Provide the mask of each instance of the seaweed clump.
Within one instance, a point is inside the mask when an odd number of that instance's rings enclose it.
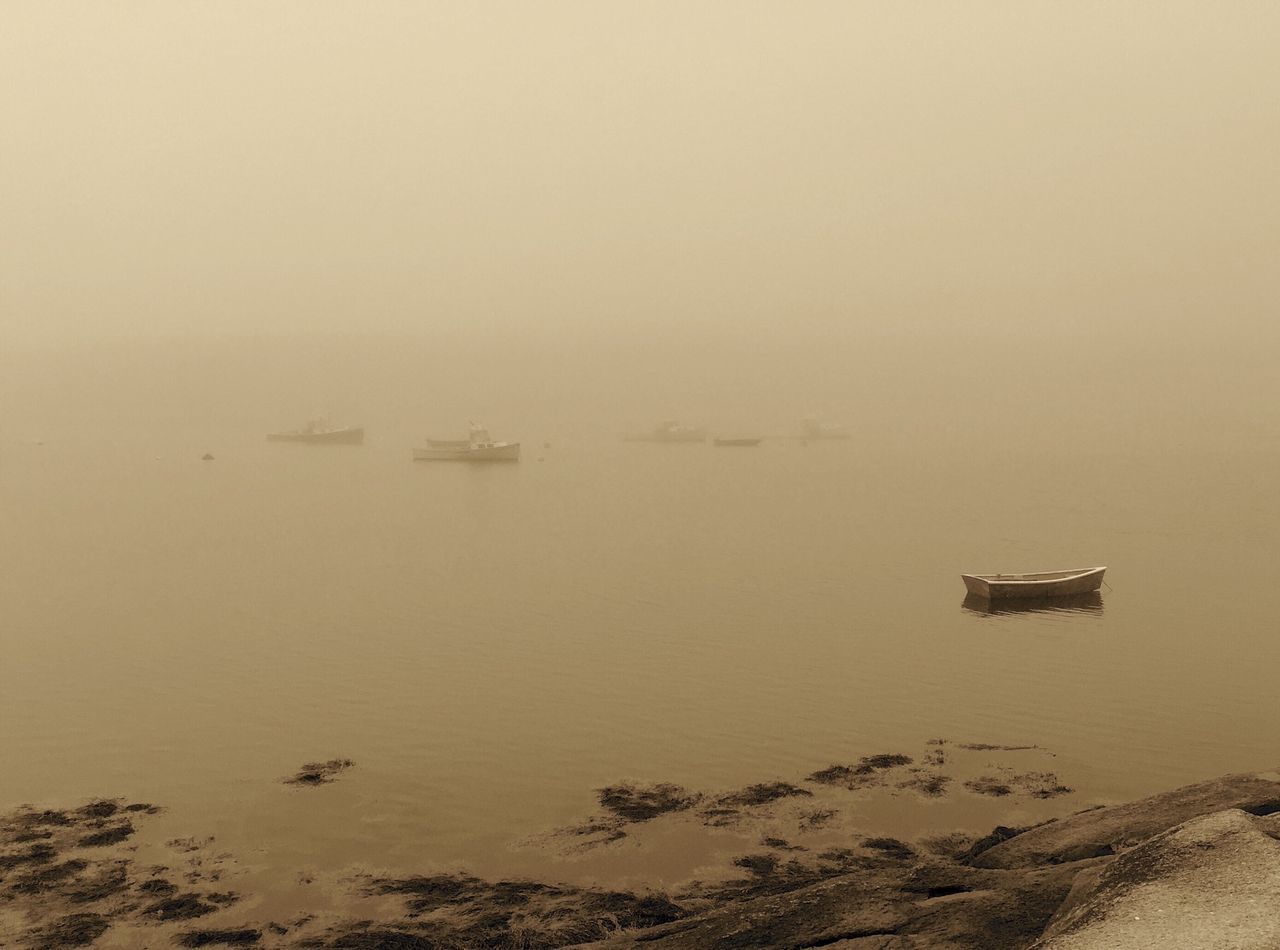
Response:
[[[812,797],[813,792],[786,782],[771,782],[751,785],[739,791],[721,797],[718,802],[724,805],[751,807],[770,803],[787,797]]]
[[[212,913],[219,908],[215,905],[201,900],[199,894],[186,894],[167,898],[153,904],[146,909],[146,913],[156,919],[164,921],[190,919]]]
[[[689,912],[664,895],[595,890],[523,880],[486,881],[467,875],[440,874],[399,879],[375,879],[369,886],[371,893],[403,895],[410,918],[423,918],[413,924],[415,929],[378,930],[377,942],[369,929],[348,928],[332,936],[329,942],[316,945],[336,949],[371,947],[563,947],[601,939],[620,928],[644,928],[684,918]]]
[[[61,917],[33,934],[31,944],[38,950],[61,950],[59,948],[85,946],[91,944],[108,929],[109,925],[106,918],[96,913],[79,913]]]
[[[922,772],[897,784],[899,788],[916,791],[928,797],[939,797],[943,796],[952,780],[950,776],[934,773],[926,773]]]
[[[127,820],[120,824],[104,828],[79,839],[79,845],[89,847],[101,847],[121,843],[135,833],[135,829],[131,822]]]
[[[247,946],[255,944],[261,940],[262,934],[260,930],[249,928],[240,929],[206,930],[189,931],[175,938],[181,947],[194,948],[216,945],[233,946]]]
[[[340,774],[355,765],[352,760],[343,758],[336,758],[322,762],[313,762],[304,764],[294,776],[285,780],[285,784],[305,786],[316,786],[330,783]]]
[[[916,852],[900,840],[890,837],[872,837],[864,840],[863,846],[895,860],[913,860],[916,856]]]
[[[1011,786],[992,776],[982,776],[974,779],[968,780],[964,783],[965,787],[976,793],[996,797],[1009,796],[1013,791]]]
[[[882,770],[899,766],[910,765],[913,761],[912,757],[904,754],[878,754],[873,756],[863,757],[860,761],[856,771],[860,774],[865,774],[878,770]]]
[[[1039,746],[1031,745],[1015,745],[997,744],[978,742],[971,742],[967,743],[959,743],[957,747],[961,749],[973,751],[1020,751],[1037,749]]]
[[[1016,790],[1040,799],[1048,799],[1071,793],[1073,789],[1062,784],[1053,772],[1030,772],[1014,774],[1006,771],[1004,775],[999,778],[989,775],[966,781],[965,786],[975,793],[1000,797],[1011,795]]]
[[[643,822],[667,813],[685,810],[693,806],[700,798],[696,793],[691,793],[677,785],[666,783],[644,786],[628,783],[603,787],[597,792],[599,804],[614,815],[631,822]]]
[[[806,780],[817,783],[831,785],[849,785],[856,784],[878,772],[901,766],[910,765],[913,761],[912,757],[904,754],[890,754],[886,753],[862,757],[856,765],[836,764],[810,774]]]

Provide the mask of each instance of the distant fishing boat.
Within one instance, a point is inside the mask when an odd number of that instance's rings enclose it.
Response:
[[[707,428],[682,425],[674,421],[667,420],[662,422],[650,432],[624,436],[624,441],[659,442],[705,442],[708,436]]]
[[[333,427],[320,418],[308,421],[301,429],[272,433],[266,435],[267,441],[286,442],[298,442],[312,444],[363,444],[364,432],[363,426]]]
[[[1101,586],[1106,566],[1068,570],[1030,573],[961,575],[969,593],[990,600],[1020,598],[1041,598],[1073,595],[1097,591]]]
[[[428,447],[413,449],[413,460],[428,461],[518,461],[520,454],[520,443],[494,441],[485,427],[472,424],[468,440],[428,440]]]
[[[712,441],[715,446],[730,447],[749,447],[758,446],[762,440],[761,438],[716,438]]]
[[[824,440],[846,440],[852,438],[852,434],[848,426],[839,424],[823,423],[813,418],[808,418],[801,421],[801,437],[805,439]]]

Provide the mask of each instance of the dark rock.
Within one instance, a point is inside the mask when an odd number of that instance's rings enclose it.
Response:
[[[1268,807],[1268,803],[1280,800],[1280,773],[1247,773],[1228,776],[1188,786],[1131,803],[1086,811],[1038,827],[982,851],[972,859],[976,866],[996,868],[1032,867],[1074,861],[1083,858],[1122,850],[1192,818],[1231,808]]]

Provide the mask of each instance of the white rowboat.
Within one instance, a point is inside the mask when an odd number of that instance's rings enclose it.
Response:
[[[1057,571],[1029,573],[961,575],[967,589],[972,594],[989,600],[1019,598],[1038,598],[1064,596],[1097,591],[1101,586],[1106,566]]]

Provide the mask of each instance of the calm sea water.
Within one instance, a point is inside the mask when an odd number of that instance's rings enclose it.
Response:
[[[857,755],[919,748],[931,736],[1052,748],[1062,775],[1094,801],[1132,797],[1228,770],[1270,766],[1278,757],[1276,544],[1280,536],[1279,451],[1210,412],[1183,425],[1175,411],[1097,411],[1105,395],[1053,420],[1015,401],[977,413],[939,388],[930,424],[914,409],[851,418],[859,437],[846,442],[767,441],[756,449],[622,443],[605,426],[496,432],[526,442],[520,464],[485,467],[410,462],[410,432],[372,432],[362,449],[266,444],[252,425],[197,432],[175,424],[107,431],[51,427],[42,446],[7,437],[2,454],[0,806],[118,794],[168,804],[174,822],[285,867],[438,862],[502,874],[515,840],[589,814],[595,788],[626,777],[716,790],[770,778],[790,779]],[[1044,569],[1108,563],[1101,609],[987,614],[964,608],[960,571]],[[358,767],[300,809],[278,782],[306,760],[349,756]]]

